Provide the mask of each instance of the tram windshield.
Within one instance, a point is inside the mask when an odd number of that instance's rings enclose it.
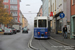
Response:
[[[34,27],[37,27],[37,20],[34,20]]]
[[[46,25],[46,20],[38,20],[38,27],[46,27],[47,23]]]

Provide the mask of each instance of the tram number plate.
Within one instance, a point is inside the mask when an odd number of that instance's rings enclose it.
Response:
[[[45,37],[40,37],[43,38]]]

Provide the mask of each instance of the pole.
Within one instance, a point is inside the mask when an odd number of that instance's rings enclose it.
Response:
[[[55,18],[56,24],[56,35],[57,33],[57,17]]]

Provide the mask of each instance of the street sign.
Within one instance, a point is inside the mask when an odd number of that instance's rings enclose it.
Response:
[[[53,12],[50,12],[50,17],[53,16]]]
[[[60,15],[60,18],[64,18],[65,16],[65,14],[64,13],[60,13],[59,17]]]

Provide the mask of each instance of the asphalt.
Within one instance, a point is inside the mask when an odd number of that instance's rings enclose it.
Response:
[[[12,35],[0,35],[1,38],[0,39],[1,43],[0,41],[0,50],[31,50],[33,49],[29,48],[28,44],[30,40],[32,33],[31,35],[31,31],[28,32],[30,33],[22,33],[22,32]]]

